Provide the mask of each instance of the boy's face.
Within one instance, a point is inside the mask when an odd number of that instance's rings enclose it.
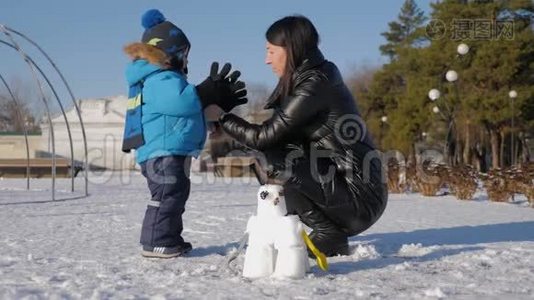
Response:
[[[187,68],[188,64],[188,56],[190,49],[191,48],[187,48],[184,52],[183,63],[183,70],[185,70]]]

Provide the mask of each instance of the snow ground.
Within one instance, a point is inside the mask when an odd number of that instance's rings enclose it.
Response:
[[[450,196],[426,198],[418,194],[390,195],[388,207],[382,218],[370,230],[350,240],[352,256],[330,258],[330,272],[324,273],[312,263],[312,272],[303,280],[276,280],[267,278],[253,281],[242,278],[226,267],[225,256],[235,250],[248,220],[255,210],[257,183],[239,179],[230,182],[222,178],[212,179],[193,174],[192,191],[184,218],[184,238],[194,244],[194,250],[186,257],[164,260],[141,258],[138,241],[142,217],[149,194],[143,177],[138,174],[109,173],[102,177],[91,177],[90,197],[81,199],[82,178],[76,179],[77,190],[74,194],[68,193],[70,181],[63,179],[58,181],[58,201],[50,202],[50,179],[32,180],[32,191],[25,191],[25,179],[3,179],[0,183],[0,299],[177,299],[252,299],[272,298],[283,299],[352,299],[356,298],[423,299],[449,298],[454,299],[534,299],[534,210],[521,198],[513,203],[490,203],[481,191],[475,201],[460,201]],[[239,271],[243,262],[243,253],[232,266]]]

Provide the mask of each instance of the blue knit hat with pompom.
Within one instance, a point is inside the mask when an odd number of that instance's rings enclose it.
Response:
[[[184,32],[174,24],[166,20],[163,14],[158,9],[150,9],[143,14],[142,19],[142,25],[145,29],[142,38],[142,42],[156,47],[160,49],[170,56],[176,56],[181,54],[187,49],[191,47],[190,43]]]

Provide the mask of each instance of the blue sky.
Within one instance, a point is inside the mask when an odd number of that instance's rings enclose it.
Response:
[[[111,0],[75,1],[58,1],[2,0],[0,4],[0,23],[21,31],[35,40],[48,52],[63,72],[78,98],[106,97],[126,93],[126,86],[123,71],[127,60],[122,51],[123,45],[140,39],[143,29],[140,24],[140,15],[149,8],[159,8],[168,19],[181,28],[188,36],[192,44],[190,56],[190,82],[197,83],[206,77],[212,60],[232,62],[234,66],[242,71],[242,79],[249,83],[258,83],[273,87],[276,80],[269,66],[264,64],[265,50],[264,33],[271,23],[284,16],[297,13],[309,17],[317,28],[321,37],[321,48],[327,58],[339,66],[344,75],[348,75],[356,69],[366,65],[379,65],[386,61],[380,54],[378,48],[384,41],[380,33],[388,29],[387,23],[395,19],[404,0],[344,1],[291,1],[287,0],[253,1],[238,0],[218,1],[118,1]],[[29,82],[31,78],[16,52],[0,46],[0,73],[7,78],[16,78]],[[430,0],[418,0],[418,5],[428,13]]]

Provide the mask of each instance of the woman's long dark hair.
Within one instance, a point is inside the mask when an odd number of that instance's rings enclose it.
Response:
[[[268,29],[265,35],[268,42],[274,45],[284,47],[287,53],[287,59],[284,73],[280,78],[277,89],[279,94],[277,96],[285,97],[289,94],[292,83],[292,76],[296,69],[300,66],[307,56],[318,48],[319,40],[319,36],[317,30],[309,19],[303,16],[296,15],[282,18],[272,24]]]

